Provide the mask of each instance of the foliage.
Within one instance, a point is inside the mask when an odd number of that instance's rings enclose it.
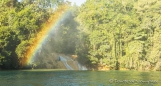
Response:
[[[16,0],[1,0],[0,3],[0,14],[1,12],[0,19],[0,68],[5,69],[12,69],[21,68],[22,66],[22,60],[25,59],[26,53],[27,51],[30,47],[33,41],[33,40],[37,34],[41,29],[43,24],[49,19],[51,14],[53,14],[55,9],[59,8],[59,5],[61,5],[61,3],[66,3],[61,0],[46,0],[48,1],[42,0],[21,0],[21,2],[19,2]],[[51,8],[54,7],[54,9]]]
[[[160,1],[156,0],[151,1],[143,0],[129,0],[131,1],[126,0],[122,1],[118,0],[107,0],[109,1],[103,0],[88,0],[79,8],[78,13],[77,20],[80,24],[79,28],[80,34],[78,35],[82,36],[83,34],[87,37],[80,37],[79,39],[83,41],[81,45],[88,45],[85,47],[87,51],[88,52],[84,54],[86,58],[88,58],[91,64],[99,66],[100,65],[106,65],[110,67],[111,68],[120,69],[118,68],[123,68],[141,70],[149,70],[153,69],[157,66],[157,62],[159,65],[161,55],[160,52],[160,21],[161,23],[160,14],[160,5],[161,7]],[[79,50],[84,49],[80,44],[77,49]],[[78,51],[78,53],[83,53],[83,51]]]
[[[161,70],[161,34],[161,14],[160,16],[161,1],[159,0],[101,0],[87,0],[82,6],[78,7],[75,5],[65,14],[67,14],[65,18],[58,27],[59,28],[53,36],[54,37],[49,38],[44,49],[48,48],[54,52],[69,54],[74,54],[74,53],[78,55],[78,59],[80,63],[85,64],[92,68],[93,67],[97,68],[102,65],[111,69],[119,69],[123,68],[127,69],[144,70]],[[0,61],[0,68],[6,69],[10,69],[21,68],[23,59],[25,59],[26,55],[26,51],[30,48],[33,43],[33,41],[40,31],[42,31],[43,26],[46,22],[50,21],[51,17],[56,11],[56,9],[61,8],[65,4],[70,4],[70,2],[65,2],[62,0],[22,0],[20,3],[16,0],[1,0],[0,3]]]

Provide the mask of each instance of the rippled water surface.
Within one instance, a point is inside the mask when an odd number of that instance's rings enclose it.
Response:
[[[146,72],[128,71],[77,71],[59,70],[22,70],[20,71],[0,71],[0,86],[161,86],[161,72]]]

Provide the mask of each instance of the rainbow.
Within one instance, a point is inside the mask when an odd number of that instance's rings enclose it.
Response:
[[[31,44],[25,55],[25,57],[26,58],[22,59],[21,63],[22,61],[22,66],[26,66],[32,62],[35,57],[35,56],[38,52],[38,51],[42,45],[43,44],[45,43],[48,36],[48,34],[49,36],[51,32],[53,32],[56,27],[59,23],[61,19],[65,18],[67,14],[69,11],[69,6],[67,5],[64,6],[63,4],[63,6],[58,8],[50,18],[43,26],[41,30],[34,39],[33,39]]]

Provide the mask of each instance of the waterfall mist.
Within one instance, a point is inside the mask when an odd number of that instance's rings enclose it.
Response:
[[[66,13],[65,17],[60,20],[57,25],[57,26],[54,27],[54,31],[52,31],[50,32],[45,40],[45,41],[40,47],[34,57],[35,57],[31,63],[30,62],[30,66],[32,66],[32,68],[48,68],[61,69],[78,70],[86,70],[86,67],[80,65],[78,61],[73,59],[72,56],[74,54],[75,54],[77,40],[79,39],[77,38],[78,30],[76,29],[78,25],[78,24],[74,19],[74,17],[70,11]]]

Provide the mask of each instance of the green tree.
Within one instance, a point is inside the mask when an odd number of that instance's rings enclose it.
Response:
[[[43,24],[49,20],[50,16],[54,14],[55,10],[56,9],[59,8],[59,4],[61,3],[65,3],[61,0],[46,0],[48,1],[40,0],[23,0],[20,2],[19,2],[16,0],[1,0],[0,3],[0,13],[1,11],[0,20],[0,68],[5,69],[12,69],[21,68],[23,63],[21,62],[25,59],[26,55],[26,51],[30,48],[33,43],[33,41],[43,26]],[[53,9],[52,10],[52,6],[55,6],[55,9]],[[41,5],[42,3],[46,5]]]
[[[78,11],[78,15],[77,20],[78,21],[80,25],[79,30],[81,31],[80,36],[80,40],[86,41],[81,45],[87,45],[86,49],[88,53],[85,54],[85,57],[89,59],[90,63],[94,65],[98,65],[102,64],[107,65],[112,68],[118,69],[121,67],[122,68],[133,69],[139,70],[139,69],[143,70],[148,69],[152,69],[160,62],[159,57],[160,55],[155,53],[159,53],[159,41],[160,26],[158,26],[160,22],[160,17],[158,9],[160,8],[160,1],[154,0],[155,1],[137,0],[133,0],[129,1],[127,0],[123,1],[117,0],[107,0],[109,1],[101,0],[87,0],[85,4],[82,5]],[[85,36],[86,38],[81,37],[81,36]],[[78,51],[79,53],[83,51]],[[80,50],[82,49],[77,48]],[[80,44],[79,47],[81,46]]]

